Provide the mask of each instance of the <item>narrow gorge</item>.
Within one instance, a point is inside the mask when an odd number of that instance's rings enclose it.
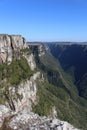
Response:
[[[78,129],[86,130],[87,128],[86,121],[87,117],[86,116],[87,112],[86,105],[86,100],[79,97],[77,89],[73,83],[65,78],[65,74],[61,68],[61,67],[54,57],[51,55],[49,47],[43,44],[30,44],[26,42],[25,38],[24,38],[20,35],[13,35],[1,34],[0,37],[0,130],[80,130]]]

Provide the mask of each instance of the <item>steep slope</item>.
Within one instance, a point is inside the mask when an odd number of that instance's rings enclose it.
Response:
[[[24,38],[20,35],[14,35],[0,34],[0,63],[5,63],[5,62],[9,64],[10,63],[12,62],[12,59],[16,58],[14,59],[18,59],[20,55],[20,50],[24,49],[25,47],[26,49],[26,42]]]
[[[0,87],[0,130],[43,130],[51,130],[49,129],[60,130],[64,129],[67,130],[67,129],[74,130],[78,130],[67,122],[57,119],[57,112],[61,117],[61,119],[65,119],[63,118],[64,114],[64,109],[62,108],[66,105],[62,96],[65,96],[65,100],[66,102],[69,96],[63,89],[60,89],[61,91],[60,95],[57,99],[58,92],[59,92],[53,81],[51,82],[52,76],[49,76],[48,70],[47,67],[45,73],[42,70],[42,68],[37,68],[37,66],[36,65],[38,56],[38,51],[37,54],[35,50],[36,61],[35,61],[33,53],[27,45],[24,38],[23,38],[19,35],[15,35],[9,36],[11,35],[0,35]],[[42,57],[48,49],[48,48],[45,47],[43,52],[43,46],[39,46],[39,52],[40,50],[39,56]],[[60,86],[62,82],[62,86],[63,84],[61,78],[59,78]],[[52,75],[58,76],[57,75],[53,70]],[[59,105],[62,110],[56,109]],[[85,123],[81,125],[84,129]],[[81,126],[77,123],[77,128]],[[34,113],[35,112],[39,113],[39,115]],[[40,64],[37,64],[41,66],[42,65],[39,61]],[[42,116],[42,115],[46,115],[47,116]],[[73,121],[72,124],[75,124]],[[56,82],[56,78],[54,78],[55,80]],[[61,95],[62,93],[63,91],[63,95]],[[74,93],[77,93],[77,89],[76,92]],[[47,71],[48,74],[46,74]],[[67,107],[68,109],[68,104]],[[65,116],[66,118],[66,113]]]
[[[62,44],[63,45],[58,44],[60,45],[56,44],[49,44],[49,46],[51,50],[51,52],[54,56],[54,57],[58,59],[61,65],[64,70],[65,71],[71,75],[74,82],[78,88],[80,96],[81,96],[87,99],[87,81],[86,77],[87,71],[87,45],[76,44],[68,45],[70,44],[66,45]]]
[[[1,61],[0,68],[0,106],[0,124],[1,130],[2,130],[2,126],[5,127],[3,124],[4,122],[5,117],[6,119],[5,123],[6,122],[8,118],[9,120],[17,114],[24,109],[27,109],[26,112],[32,110],[32,105],[35,101],[36,103],[36,95],[37,91],[36,86],[36,81],[35,83],[36,78],[40,76],[40,72],[38,72],[34,69],[36,69],[36,64],[34,60],[34,57],[27,45],[25,41],[21,36],[17,35],[13,36],[5,35],[0,35],[0,56],[2,63]],[[3,128],[3,130],[5,130],[8,128]],[[5,57],[6,58],[5,60],[3,59]],[[2,56],[3,53],[3,57]],[[8,60],[9,59],[11,60]]]
[[[71,123],[80,128],[87,129],[86,123],[87,117],[87,101],[84,99],[80,97],[79,97],[77,88],[76,87],[73,83],[71,77],[65,73],[64,72],[61,68],[60,64],[57,61],[51,54],[48,47],[43,45],[38,45],[32,46],[29,45],[33,52],[36,60],[37,65],[40,70],[42,70],[43,75],[44,74],[43,78],[44,82],[43,81],[41,82],[37,81],[38,85],[38,94],[40,97],[40,99],[38,103],[33,109],[35,112],[40,114],[41,115],[47,115],[49,111],[50,112],[53,105],[55,105],[57,112],[58,119],[59,118],[65,120],[66,120]]]

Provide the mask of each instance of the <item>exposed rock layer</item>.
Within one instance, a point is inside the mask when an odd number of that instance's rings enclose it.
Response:
[[[26,48],[27,45],[25,40],[22,36],[18,35],[9,35],[4,34],[0,35],[0,63],[6,63],[4,62],[10,63],[14,57],[15,59],[19,58],[19,56],[20,50]]]
[[[8,100],[9,98],[9,105],[7,102],[6,105],[0,105],[0,130],[9,130],[6,128],[10,128],[13,130],[51,130],[51,129],[56,130],[78,130],[68,123],[63,121],[61,121],[55,118],[56,111],[54,110],[53,116],[51,117],[42,117],[32,112],[32,106],[33,102],[35,105],[37,102],[37,95],[36,97],[37,91],[37,86],[36,82],[37,78],[40,78],[40,72],[36,72],[30,79],[31,80],[21,81],[22,82],[18,85],[9,87],[9,95]],[[11,63],[13,59],[17,59],[20,58],[20,50],[25,49],[27,46],[24,38],[23,38],[19,35],[11,35],[13,36],[7,35],[0,35],[0,63]],[[33,54],[28,55],[24,54],[22,55],[26,58],[31,70],[34,70],[36,67],[36,65]],[[46,48],[42,45],[40,45],[39,48],[39,56],[41,56],[45,54],[45,49],[49,49],[47,48]]]
[[[45,117],[40,117],[39,115],[32,113],[27,113],[24,111],[21,112],[23,113],[20,113],[16,116],[12,118],[11,122],[9,124],[12,129],[13,127],[13,130],[22,130],[20,129],[27,130],[79,130],[73,127],[73,126],[66,122],[58,120],[59,119],[53,119]]]
[[[34,74],[30,79],[31,80],[24,81],[22,82],[18,85],[16,87],[12,86],[9,88],[9,92],[12,99],[15,107],[15,111],[16,113],[24,109],[25,108],[27,108],[29,112],[30,111],[32,110],[32,103],[35,103],[36,101],[36,96],[37,90],[36,83],[36,79],[40,77],[40,72],[38,72]]]

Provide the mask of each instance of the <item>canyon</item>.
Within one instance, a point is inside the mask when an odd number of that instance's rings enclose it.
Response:
[[[86,113],[87,111],[81,106],[82,115],[80,115],[82,120],[80,121],[84,124],[79,124],[80,119],[76,118],[76,113],[74,116],[74,112],[77,112],[78,110],[80,111],[79,107],[80,105],[75,102],[73,98],[72,97],[73,93],[76,97],[77,98],[75,100],[79,100],[83,103],[83,107],[86,101],[82,101],[84,99],[80,99],[78,94],[77,93],[77,89],[73,86],[74,90],[72,89],[72,85],[69,87],[70,84],[65,80],[63,76],[63,72],[58,70],[59,66],[55,59],[50,53],[49,46],[47,46],[43,44],[36,45],[28,44],[24,38],[20,35],[13,35],[1,34],[0,37],[0,91],[0,130],[77,130],[81,129],[86,130],[86,125],[85,121],[86,117],[83,119],[82,118]],[[57,73],[55,70],[56,66],[54,65],[57,65]],[[79,115],[79,111],[77,115],[78,117]],[[61,86],[59,87],[54,87],[56,86]],[[76,121],[76,126],[74,126]]]

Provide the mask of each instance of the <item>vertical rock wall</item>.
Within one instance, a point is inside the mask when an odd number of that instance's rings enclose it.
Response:
[[[6,63],[4,62],[11,63],[12,59],[15,58],[19,58],[19,54],[20,50],[26,48],[27,46],[25,39],[20,35],[9,35],[4,34],[0,35],[0,63]]]

